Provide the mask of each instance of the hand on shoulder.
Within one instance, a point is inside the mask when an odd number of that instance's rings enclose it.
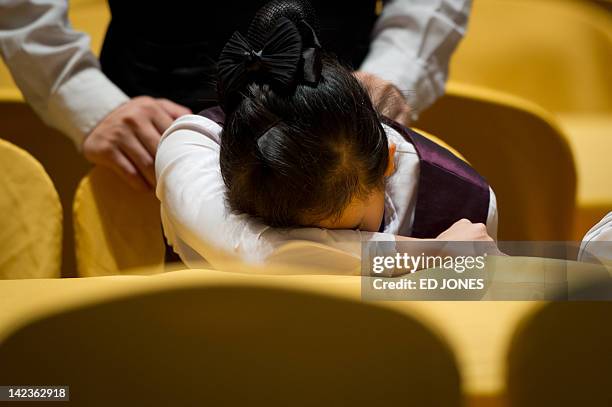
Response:
[[[158,99],[146,96],[140,96],[132,99],[114,110],[98,123],[83,143],[83,154],[92,163],[104,166],[113,170],[134,188],[140,190],[151,190],[155,185],[154,158],[160,138],[163,133],[176,118],[191,113],[189,109],[166,99]]]

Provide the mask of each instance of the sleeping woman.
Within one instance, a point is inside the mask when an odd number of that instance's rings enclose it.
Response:
[[[220,106],[178,119],[162,136],[156,159],[157,195],[162,205],[162,222],[167,239],[188,266],[200,266],[204,260],[214,267],[229,256],[250,262],[262,262],[280,246],[295,240],[316,242],[359,255],[362,242],[425,239],[457,241],[491,241],[497,226],[496,198],[485,180],[463,161],[423,136],[383,117],[375,110],[367,93],[355,76],[334,57],[325,52],[318,39],[316,18],[308,1],[286,0],[270,2],[257,13],[246,36],[236,32],[227,43],[218,61],[218,91]]]

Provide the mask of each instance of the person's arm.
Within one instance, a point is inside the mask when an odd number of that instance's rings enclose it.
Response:
[[[67,19],[67,1],[63,0],[28,1],[22,0],[4,0],[0,14],[0,50],[3,58],[25,99],[46,123],[68,135],[80,147],[85,136],[90,133],[99,121],[118,106],[128,101],[128,97],[100,72],[98,60],[90,51],[90,41],[87,35],[73,30]]]
[[[392,85],[401,93],[410,107],[412,120],[444,93],[450,59],[466,29],[471,4],[471,0],[389,0],[386,4],[373,32],[371,47],[368,55],[360,68],[361,73],[373,75],[369,79],[374,89],[384,89]],[[379,99],[385,95],[378,93]]]
[[[264,258],[271,248],[259,236],[269,228],[244,215],[233,214],[225,205],[225,185],[221,175],[219,161],[221,128],[215,123],[201,116],[188,115],[174,122],[162,136],[156,156],[155,165],[157,181],[156,194],[161,204],[164,232],[170,244],[177,250],[187,265],[191,263],[180,251],[183,243],[215,267],[222,268],[226,260],[239,259],[248,261],[259,258]]]
[[[67,0],[4,0],[0,10],[0,52],[14,79],[27,101],[45,122],[69,136],[89,161],[108,167],[114,170],[135,188],[144,188],[155,184],[153,160],[160,135],[175,117],[188,113],[187,109],[169,101],[149,98],[129,98],[102,73],[97,58],[91,53],[89,36],[72,30],[67,17]]]

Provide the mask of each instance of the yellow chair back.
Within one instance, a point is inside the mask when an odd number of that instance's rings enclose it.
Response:
[[[612,132],[612,70],[609,65],[612,60],[612,15],[591,1],[561,0],[536,1],[530,0],[480,0],[474,2],[466,37],[453,57],[450,70],[451,80],[463,83],[486,87],[516,95],[536,103],[557,115],[560,125],[567,135],[576,164],[578,181],[577,202],[573,239],[577,240],[612,208],[612,186],[607,178],[612,169],[609,159],[609,152],[603,146],[609,145]]]
[[[0,221],[0,279],[39,278],[50,278],[61,277],[62,224],[62,209],[58,195],[49,177],[40,163],[24,150],[4,140],[0,140],[0,213],[2,217]]]
[[[454,81],[487,87],[519,96],[532,101],[554,112],[612,112],[612,70],[609,65],[612,58],[612,16],[591,2],[555,0],[544,1],[522,0],[481,0],[474,2],[466,36],[453,57],[450,69],[450,78]]]
[[[317,278],[243,275],[202,270],[193,270],[176,276],[154,276],[138,282],[139,276],[112,283],[111,277],[98,279],[99,289],[86,291],[90,294],[87,303],[63,305],[61,311],[28,322],[0,341],[0,383],[46,383],[69,384],[71,402],[76,405],[99,406],[169,405],[252,406],[313,406],[318,405],[368,407],[380,405],[381,396],[387,405],[439,406],[452,407],[463,405],[458,367],[449,346],[430,328],[410,314],[359,300],[359,278]],[[100,299],[105,281],[107,291],[122,292],[113,299]],[[159,286],[146,292],[140,290],[151,283]],[[123,283],[133,286],[128,292]]]
[[[525,317],[519,325],[510,342],[506,362],[507,393],[510,406],[533,407],[547,406],[570,407],[579,405],[598,406],[606,406],[611,404],[610,379],[612,375],[612,355],[609,348],[612,338],[612,326],[608,323],[612,310],[612,285],[608,276],[607,281],[602,281],[595,286],[585,286],[582,292],[574,293],[576,299],[581,298],[587,301],[564,301],[552,302]],[[597,301],[588,300],[594,298],[605,299],[607,294],[607,300]]]
[[[77,190],[73,207],[73,214],[75,238],[75,245],[78,273],[80,277],[121,274],[124,270],[136,267],[148,267],[152,273],[164,271],[164,263],[165,251],[162,233],[159,202],[152,193],[138,192],[132,189],[110,170],[97,166],[82,180]]]
[[[416,124],[420,128],[438,135],[462,152],[472,165],[487,179],[497,195],[499,214],[499,231],[498,236],[500,240],[568,240],[571,235],[576,193],[576,177],[573,158],[564,135],[550,115],[533,103],[501,93],[472,86],[450,83],[446,95],[424,113]]]

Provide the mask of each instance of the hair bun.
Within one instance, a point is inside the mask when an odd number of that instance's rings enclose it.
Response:
[[[272,0],[260,8],[251,22],[248,32],[249,41],[256,48],[262,48],[270,32],[272,32],[277,25],[279,20],[284,17],[292,21],[300,30],[303,37],[307,37],[312,35],[312,33],[303,32],[305,29],[303,22],[307,23],[308,28],[313,31],[315,37],[319,36],[319,28],[315,10],[309,0]]]
[[[313,7],[307,0],[273,0],[262,7],[253,19],[246,39],[238,32],[234,33],[222,51],[217,64],[218,79],[217,90],[220,104],[226,113],[231,112],[245,96],[242,91],[251,83],[255,81],[272,85],[278,91],[292,91],[299,84],[317,85],[320,79],[322,70],[321,49],[316,30],[316,20]]]

